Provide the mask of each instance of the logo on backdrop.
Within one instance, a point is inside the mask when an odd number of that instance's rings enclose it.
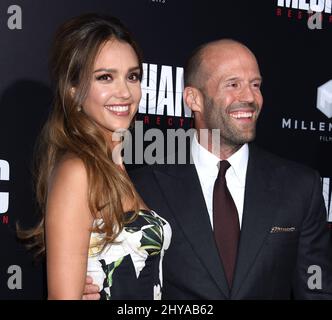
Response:
[[[4,224],[8,223],[8,216],[3,214],[5,214],[8,212],[9,204],[9,192],[0,192],[0,221]],[[9,163],[5,160],[0,160],[0,181],[9,181],[10,175],[10,168]]]
[[[317,97],[317,108],[324,114],[329,118],[332,118],[332,80],[330,80],[318,88]]]
[[[331,178],[323,177],[322,179],[323,195],[326,207],[327,213],[327,217],[329,222],[332,222],[332,180]]]
[[[159,4],[166,4],[167,2],[167,0],[149,0],[149,2]]]
[[[143,63],[143,77],[141,85],[142,89],[142,97],[139,106],[138,112],[145,125],[146,124],[157,126],[162,125],[167,128],[175,126],[179,127],[183,127],[186,120],[190,121],[192,118],[191,110],[186,106],[183,100],[183,90],[184,86],[183,81],[183,68],[166,65],[162,65]]]
[[[307,20],[308,28],[313,29],[322,29],[322,25],[325,20],[328,23],[332,23],[332,0],[277,0],[277,5],[276,16],[284,16],[290,19],[303,20]]]
[[[281,125],[283,129],[312,132],[310,133],[314,134],[318,134],[320,142],[332,142],[332,121],[327,119],[332,119],[332,79],[324,84],[318,87],[317,92],[317,100],[316,107],[320,112],[320,114],[325,114],[324,121],[310,121],[298,119],[288,118],[282,118]]]

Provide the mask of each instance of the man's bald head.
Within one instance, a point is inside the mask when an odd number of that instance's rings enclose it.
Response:
[[[190,86],[202,89],[207,80],[209,76],[216,66],[214,64],[214,56],[218,54],[230,54],[241,51],[245,51],[255,59],[256,59],[254,55],[249,48],[240,42],[232,39],[221,39],[204,44],[199,47],[193,52],[189,58],[185,67],[184,74],[184,87]]]

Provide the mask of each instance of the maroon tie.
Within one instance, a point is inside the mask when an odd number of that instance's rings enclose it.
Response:
[[[232,287],[233,275],[236,261],[240,230],[238,214],[235,204],[226,184],[225,173],[230,166],[229,162],[224,160],[219,163],[219,172],[214,185],[213,198],[213,216],[214,234],[216,242],[230,288]]]

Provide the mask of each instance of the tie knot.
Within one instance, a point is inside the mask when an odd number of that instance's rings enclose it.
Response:
[[[225,177],[226,172],[231,165],[230,164],[227,160],[223,160],[218,163],[219,169],[219,176],[221,176]]]

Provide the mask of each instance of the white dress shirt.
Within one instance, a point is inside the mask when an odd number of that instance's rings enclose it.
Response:
[[[213,194],[214,184],[219,171],[218,164],[221,160],[216,156],[200,145],[197,139],[197,134],[195,134],[192,141],[191,149],[193,162],[196,168],[209,215],[212,228],[213,228]],[[227,159],[231,166],[226,173],[226,183],[229,190],[235,203],[239,216],[240,228],[242,223],[242,219],[244,202],[245,184],[249,153],[248,144],[244,144],[241,148]]]

